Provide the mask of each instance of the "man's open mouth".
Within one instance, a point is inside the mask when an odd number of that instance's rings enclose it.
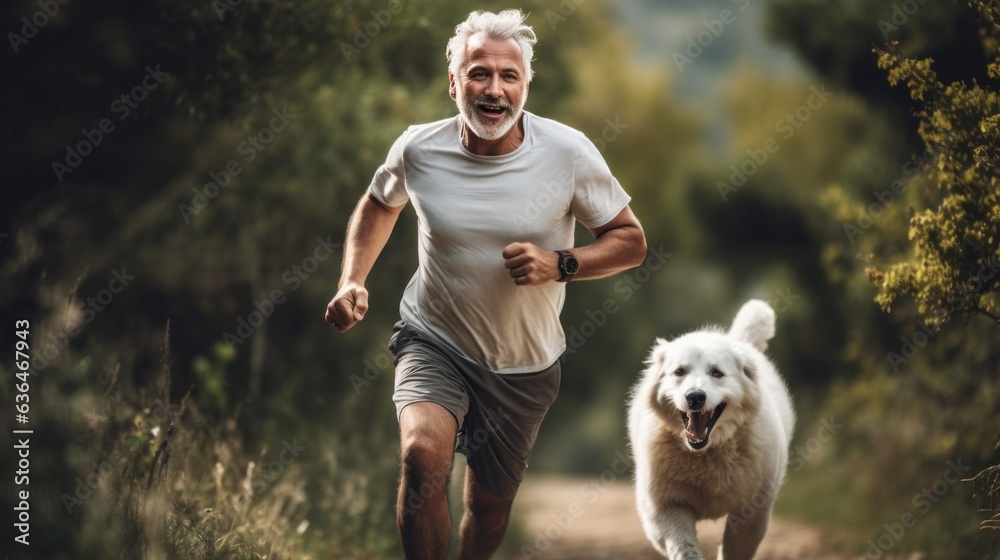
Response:
[[[493,115],[499,116],[506,112],[508,107],[504,105],[486,102],[476,102],[476,107],[483,112],[488,114]]]
[[[726,403],[721,403],[713,409],[706,409],[688,412],[681,411],[681,415],[683,419],[685,427],[684,434],[688,444],[693,449],[703,449],[708,443],[709,437],[712,429],[726,407]]]

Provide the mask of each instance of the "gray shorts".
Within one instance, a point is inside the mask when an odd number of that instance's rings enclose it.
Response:
[[[464,454],[479,483],[502,499],[512,500],[522,480],[528,457],[536,439],[542,420],[558,394],[561,372],[559,361],[537,373],[499,374],[477,365],[452,349],[400,320],[395,327],[388,346],[395,356],[395,387],[393,397],[398,417],[404,407],[415,402],[435,402],[451,412],[457,423],[456,451]]]

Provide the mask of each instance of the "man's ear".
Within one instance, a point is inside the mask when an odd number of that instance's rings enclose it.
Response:
[[[454,74],[449,72],[449,94],[452,99],[456,101],[457,95],[456,82]]]

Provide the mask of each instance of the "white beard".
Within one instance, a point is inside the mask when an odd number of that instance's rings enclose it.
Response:
[[[513,107],[506,97],[493,100],[482,94],[476,99],[469,101],[460,90],[456,98],[456,104],[465,123],[477,137],[484,140],[491,141],[497,140],[505,136],[517,122],[520,116],[527,96],[522,96],[520,102],[517,107]],[[487,102],[505,107],[507,110],[504,117],[496,124],[482,121],[476,107],[478,102]]]

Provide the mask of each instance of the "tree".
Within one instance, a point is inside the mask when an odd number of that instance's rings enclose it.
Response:
[[[878,67],[887,71],[890,85],[905,84],[913,100],[922,102],[918,131],[928,150],[936,154],[936,164],[931,169],[928,177],[940,193],[929,202],[931,207],[911,215],[908,238],[914,243],[908,257],[886,268],[870,267],[870,279],[880,288],[875,300],[888,312],[894,302],[906,296],[914,299],[929,325],[936,327],[956,317],[986,316],[1000,327],[1000,140],[1000,95],[995,89],[980,85],[977,81],[943,84],[932,68],[933,60],[904,58],[891,43],[886,51],[879,51]],[[986,74],[993,80],[1000,80],[1000,9],[994,1],[970,0],[969,4],[981,14],[983,47],[987,57]],[[1000,489],[999,464],[981,471],[972,481],[978,485],[981,497],[993,499],[987,510],[997,511],[996,497]],[[999,529],[998,514],[982,524],[983,528]]]
[[[889,82],[894,86],[904,82],[913,100],[923,103],[917,132],[929,151],[936,154],[936,162],[927,175],[940,194],[930,197],[928,208],[914,214],[910,220],[909,237],[913,242],[912,252],[902,261],[883,268],[869,268],[871,280],[880,288],[876,300],[887,312],[894,302],[906,295],[915,299],[930,326],[936,327],[956,316],[985,315],[1000,324],[1000,303],[997,292],[1000,287],[1000,122],[1000,96],[997,91],[976,81],[943,84],[932,68],[933,60],[904,58],[891,43],[887,51],[879,51],[878,66],[888,72]],[[984,49],[993,60],[987,64],[987,75],[994,80],[1000,78],[1000,7],[975,0],[969,2],[982,14],[984,21]]]
[[[794,48],[800,57],[835,87],[852,91],[878,105],[880,109],[901,116],[899,106],[905,104],[905,94],[888,86],[878,68],[871,64],[869,47],[891,40],[899,40],[904,54],[945,60],[949,62],[937,71],[948,80],[969,77],[986,78],[983,68],[984,57],[976,35],[977,25],[974,14],[966,10],[956,10],[951,2],[929,2],[925,0],[776,0],[768,5],[767,31],[771,37]]]
[[[871,284],[870,275],[885,274],[892,263],[916,262],[917,239],[912,236],[914,222],[928,210],[936,212],[951,192],[941,185],[946,172],[967,181],[975,146],[996,146],[996,142],[974,140],[975,131],[928,144],[919,123],[974,129],[996,106],[977,105],[974,90],[996,89],[996,79],[988,74],[987,61],[996,57],[979,35],[976,10],[950,3],[886,1],[775,0],[770,11],[772,35],[791,46],[833,88],[840,88],[862,116],[861,129],[867,132],[885,124],[888,132],[863,149],[857,173],[842,173],[829,180],[818,201],[826,211],[827,234],[821,257],[828,279],[841,287],[837,306],[845,311],[847,328],[834,379],[823,398],[821,415],[845,420],[845,428],[831,445],[827,456],[810,464],[810,474],[790,478],[790,495],[803,484],[815,498],[822,485],[837,481],[837,492],[823,497],[824,511],[814,519],[835,523],[854,532],[859,553],[884,530],[884,521],[912,503],[913,493],[941,474],[941,466],[960,457],[964,460],[963,478],[998,460],[995,430],[981,422],[999,411],[998,355],[994,329],[972,328],[957,321],[934,323],[912,296],[900,292],[888,314],[872,299],[883,296],[881,288]],[[893,551],[920,551],[928,557],[995,557],[1000,540],[976,528],[980,516],[973,511],[963,484],[936,503]],[[886,80],[887,68],[874,63],[871,48],[898,39],[898,47],[884,49],[902,60],[916,59],[932,66],[940,88],[942,113],[936,113],[929,93],[913,114],[911,91]],[[982,197],[971,202],[986,210],[995,205]],[[857,508],[850,505],[863,496],[871,507]],[[948,109],[964,119],[941,120]],[[986,220],[968,227],[987,232]],[[983,183],[980,190],[995,189],[995,183]],[[948,158],[965,166],[946,167]],[[908,79],[901,73],[896,84],[905,85]]]

